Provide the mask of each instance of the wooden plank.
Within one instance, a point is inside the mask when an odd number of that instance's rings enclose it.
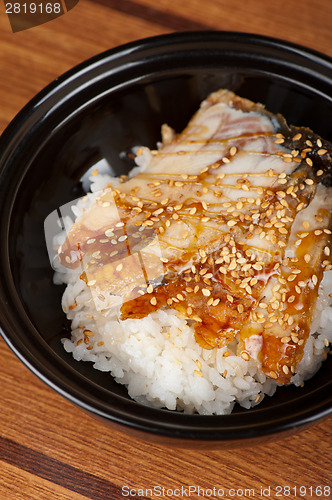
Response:
[[[195,29],[197,23],[206,29],[240,31],[265,35],[279,38],[304,45],[313,48],[331,56],[332,52],[332,32],[331,28],[332,10],[332,3],[321,0],[314,1],[306,0],[301,1],[301,9],[297,2],[284,0],[269,2],[262,0],[255,0],[241,1],[236,3],[225,0],[210,0],[204,4],[203,9],[201,0],[190,0],[190,2],[170,2],[166,0],[159,0],[157,4],[154,0],[134,0],[132,3],[140,6],[132,9],[139,16],[176,31],[190,29]],[[114,9],[118,4],[123,5],[119,9],[123,10],[124,3],[119,0],[96,0],[103,4],[110,3]]]
[[[74,485],[69,480],[71,472],[74,483],[82,485],[84,474],[89,476],[88,483],[94,491],[111,491],[119,493],[126,486],[137,489],[158,485],[174,489],[180,485],[189,488],[193,483],[207,489],[214,485],[229,487],[233,484],[240,488],[246,485],[257,490],[262,486],[275,488],[279,485],[316,486],[327,484],[331,468],[331,420],[324,421],[319,425],[289,438],[257,447],[233,450],[173,450],[164,446],[135,439],[104,425],[58,395],[42,383],[21,364],[5,345],[1,349],[6,375],[1,371],[0,388],[2,396],[0,418],[6,433],[0,443],[0,449],[6,445],[17,451],[26,451],[25,466],[21,454],[12,452],[2,452],[2,459],[32,473],[32,463],[36,463],[37,475],[56,481],[55,474],[60,473],[59,485],[69,487]],[[311,472],[305,476],[301,472],[305,470]],[[3,474],[0,469],[0,481]],[[300,447],[301,454],[296,453]]]
[[[38,475],[26,473],[25,471],[20,469],[5,462],[0,462],[0,480],[1,478],[0,495],[2,500],[85,500],[90,497],[84,496],[74,491],[71,491],[61,487],[47,480],[41,479]]]

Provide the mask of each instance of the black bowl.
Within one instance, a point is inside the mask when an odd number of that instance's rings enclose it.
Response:
[[[2,135],[0,142],[0,200],[1,206],[0,229],[0,322],[4,339],[21,360],[41,379],[58,392],[95,416],[130,433],[160,442],[183,446],[237,446],[266,440],[294,432],[320,420],[332,412],[332,358],[328,359],[317,374],[301,388],[282,387],[273,398],[266,397],[262,404],[248,411],[237,407],[230,416],[210,416],[188,415],[165,410],[150,409],[131,400],[123,387],[115,383],[109,375],[93,369],[91,364],[75,362],[63,349],[59,339],[68,334],[68,326],[60,305],[62,287],[54,285],[44,237],[44,220],[52,211],[83,194],[86,187],[86,172],[104,158],[113,166],[112,174],[124,174],[133,166],[127,154],[134,145],[143,144],[153,148],[160,137],[161,124],[166,122],[179,132],[207,93],[222,87],[229,88],[243,96],[264,103],[270,111],[283,113],[289,123],[308,126],[332,142],[332,60],[311,50],[266,37],[230,32],[187,32],[157,37],[133,43],[101,54],[75,68],[59,78],[36,96],[17,116]]]

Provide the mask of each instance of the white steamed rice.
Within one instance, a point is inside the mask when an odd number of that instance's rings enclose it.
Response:
[[[236,355],[236,342],[226,348],[206,350],[198,345],[194,337],[194,330],[180,314],[170,309],[157,311],[142,319],[119,320],[120,301],[109,310],[97,311],[90,290],[80,278],[81,270],[71,270],[61,267],[55,262],[55,283],[67,284],[62,301],[62,308],[73,325],[71,338],[62,339],[64,349],[73,355],[75,360],[92,362],[95,369],[107,372],[119,383],[126,386],[129,394],[134,400],[150,406],[201,414],[230,414],[236,402],[247,409],[262,401],[264,395],[272,396],[277,388],[277,383],[264,375],[254,360],[246,361]],[[315,316],[310,337],[306,343],[304,355],[291,382],[298,386],[316,372],[326,357],[327,341],[332,342],[332,300],[329,296],[332,286],[332,270],[326,272],[320,287]],[[92,177],[91,193],[71,208],[75,218],[81,214],[83,209],[93,204],[99,191],[111,182],[116,183],[116,179],[105,174]],[[55,245],[62,244],[73,221],[68,217],[64,220],[66,229],[55,238]],[[82,339],[84,329],[94,332],[87,345]],[[230,352],[229,357],[222,356],[226,350]],[[74,303],[78,305],[73,309],[69,308]]]

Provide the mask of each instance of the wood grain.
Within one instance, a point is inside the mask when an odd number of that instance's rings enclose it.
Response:
[[[100,423],[50,389],[33,375],[0,339],[1,356],[0,379],[1,402],[0,407],[0,499],[10,500],[117,499],[123,497],[123,487],[134,488],[136,492],[142,490],[143,498],[155,498],[153,487],[165,488],[164,498],[173,498],[167,490],[195,486],[204,489],[223,488],[226,493],[231,489],[253,489],[256,498],[265,498],[260,489],[271,487],[270,498],[276,498],[276,486],[309,487],[332,485],[331,418],[292,437],[261,446],[227,451],[176,450],[133,438]],[[27,101],[52,80],[75,65],[102,51],[136,39],[168,32],[197,29],[222,29],[251,32],[277,37],[303,44],[332,56],[332,3],[328,0],[304,1],[300,3],[296,0],[269,2],[265,0],[242,0],[235,3],[224,0],[188,0],[184,2],[170,2],[166,0],[80,0],[77,6],[65,15],[39,27],[13,34],[4,10],[0,8],[0,133]],[[308,494],[304,497],[294,495],[289,498],[316,498]],[[245,498],[239,494],[224,498]],[[191,498],[203,498],[196,492]]]

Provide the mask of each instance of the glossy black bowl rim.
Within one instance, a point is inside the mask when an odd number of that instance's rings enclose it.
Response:
[[[133,430],[141,431],[146,435],[152,434],[174,439],[201,441],[241,441],[269,435],[286,433],[295,428],[301,428],[328,416],[332,413],[332,393],[326,385],[316,390],[316,404],[306,405],[306,396],[299,397],[295,403],[289,402],[279,405],[284,414],[275,418],[275,408],[264,409],[264,421],[255,418],[261,410],[257,407],[247,413],[218,416],[187,415],[161,410],[150,409],[121,397],[115,397],[111,404],[97,397],[103,393],[103,389],[96,389],[96,397],[81,391],[77,383],[74,388],[75,371],[69,367],[64,370],[61,362],[47,345],[37,346],[35,352],[27,348],[17,334],[10,313],[4,310],[0,314],[0,333],[12,350],[29,369],[49,386],[72,402],[98,417]],[[1,180],[10,166],[14,149],[23,149],[34,132],[36,125],[56,109],[60,97],[64,100],[84,89],[91,79],[103,77],[102,68],[109,65],[114,72],[129,68],[131,63],[139,63],[149,58],[157,58],[159,52],[174,54],[180,49],[190,51],[200,46],[200,50],[209,50],[208,45],[215,44],[217,48],[221,43],[230,51],[235,44],[244,48],[255,47],[262,51],[262,57],[267,57],[270,52],[275,57],[279,54],[294,54],[298,61],[308,65],[308,70],[328,85],[332,86],[332,58],[296,44],[265,36],[238,32],[201,31],[169,34],[140,40],[101,53],[87,60],[65,73],[38,93],[17,115],[8,126],[0,138],[0,200],[3,195]],[[3,276],[7,288],[0,284],[0,300],[2,304],[9,304],[8,293],[13,297],[15,293],[14,286],[9,283],[11,278],[7,253],[1,256],[1,266],[5,263],[7,268]],[[19,304],[19,299],[15,296],[15,302],[20,318],[15,319],[15,327],[33,329]],[[45,364],[45,358],[40,356],[41,351],[46,357],[53,354],[52,365]],[[8,242],[1,242],[3,250],[8,250]],[[2,218],[1,227],[5,227],[7,222]],[[74,379],[67,378],[70,374]]]

